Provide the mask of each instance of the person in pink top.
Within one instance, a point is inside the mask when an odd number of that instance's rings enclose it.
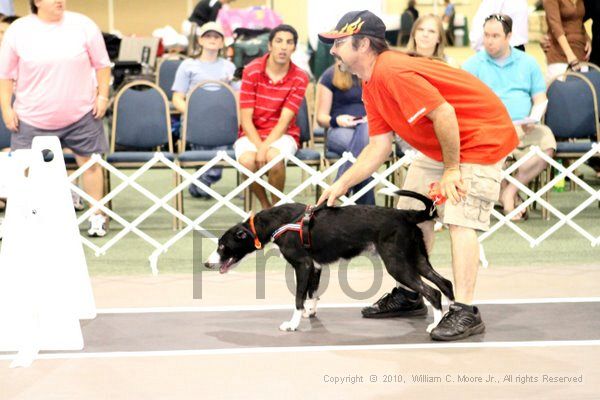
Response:
[[[11,150],[30,148],[34,136],[50,135],[59,137],[63,147],[73,150],[78,165],[83,165],[95,153],[105,153],[109,148],[102,121],[109,101],[110,62],[100,30],[92,20],[83,15],[65,10],[67,0],[30,0],[31,14],[16,21],[7,29],[0,50],[0,103],[4,122],[11,132]],[[101,167],[95,165],[83,174],[84,189],[95,199],[100,200],[103,196],[103,175]],[[99,211],[90,217],[89,236],[104,236],[107,231],[108,218]],[[13,93],[16,99],[12,105]]]

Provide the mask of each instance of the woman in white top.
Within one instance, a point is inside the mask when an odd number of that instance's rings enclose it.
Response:
[[[173,92],[172,102],[176,109],[183,114],[186,108],[186,96],[198,83],[208,80],[216,80],[231,84],[235,70],[235,64],[219,56],[224,46],[224,34],[220,24],[213,22],[208,22],[198,29],[198,43],[201,49],[198,57],[194,59],[189,59],[182,62],[177,71],[172,88]],[[222,167],[213,167],[199,177],[200,181],[209,186],[222,178]],[[190,194],[194,197],[207,199],[211,196],[193,183],[189,188]],[[223,150],[227,148],[222,146],[209,148],[196,146],[190,146],[196,150]]]

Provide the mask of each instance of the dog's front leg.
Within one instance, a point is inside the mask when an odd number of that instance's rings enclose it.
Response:
[[[304,300],[306,299],[310,274],[311,265],[310,262],[304,262],[293,265],[295,269],[297,283],[296,288],[295,309],[291,319],[282,323],[279,328],[281,331],[295,331],[298,327],[300,323],[304,309]]]
[[[292,317],[289,321],[285,321],[280,325],[279,329],[282,331],[295,331],[299,325],[302,317],[303,310],[294,310]]]
[[[308,299],[304,303],[304,312],[302,316],[305,318],[311,318],[316,316],[317,308],[317,303],[319,299],[317,293],[320,281],[321,270],[321,266],[315,266],[313,262],[311,269],[308,287]]]

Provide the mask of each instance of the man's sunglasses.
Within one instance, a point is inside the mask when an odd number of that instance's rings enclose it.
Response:
[[[498,21],[507,27],[511,32],[512,28],[509,24],[509,22],[505,19],[503,15],[499,14],[492,14],[485,18],[485,22],[487,22],[492,19]]]

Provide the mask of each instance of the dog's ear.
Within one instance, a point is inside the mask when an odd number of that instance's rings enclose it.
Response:
[[[243,240],[247,238],[247,236],[248,236],[246,231],[242,229],[240,229],[235,233],[235,237],[238,239]]]

